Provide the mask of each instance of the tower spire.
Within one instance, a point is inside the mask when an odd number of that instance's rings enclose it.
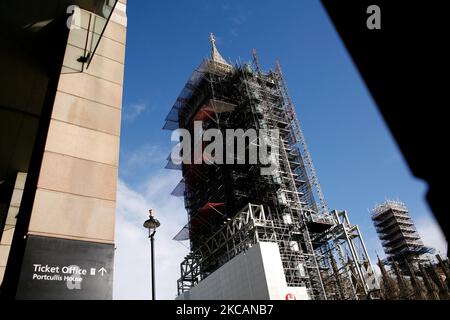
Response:
[[[211,49],[211,60],[215,62],[223,64],[231,67],[231,66],[221,55],[218,50],[216,46],[216,41],[213,33],[211,31],[210,35]]]

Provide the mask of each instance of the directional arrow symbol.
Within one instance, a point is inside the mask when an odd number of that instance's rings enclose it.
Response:
[[[102,277],[105,275],[103,274],[108,272],[107,271],[104,267],[101,268],[97,271],[100,272]]]

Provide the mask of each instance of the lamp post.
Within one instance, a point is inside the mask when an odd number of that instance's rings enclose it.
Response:
[[[155,284],[154,257],[154,236],[156,232],[156,228],[160,227],[160,222],[156,219],[154,218],[152,209],[150,209],[149,212],[149,219],[144,222],[143,226],[149,230],[149,236],[151,244],[151,269],[152,291],[152,300],[155,300]]]

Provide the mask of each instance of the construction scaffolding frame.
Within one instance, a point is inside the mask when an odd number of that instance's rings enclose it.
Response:
[[[320,233],[315,233],[312,241],[315,248],[321,271],[322,278],[328,294],[328,299],[344,300],[353,299],[366,299],[370,292],[378,289],[379,285],[368,253],[360,231],[358,226],[351,224],[346,211],[341,211],[333,210],[331,213],[334,221],[331,227]]]
[[[193,121],[202,120],[202,129],[217,128],[223,131],[229,128],[237,129],[278,130],[280,134],[277,141],[270,139],[264,142],[270,149],[278,165],[272,175],[260,175],[261,164],[236,164],[232,165],[204,164],[174,166],[169,158],[167,168],[183,170],[183,179],[172,194],[184,197],[189,222],[174,239],[190,241],[191,251],[181,264],[181,277],[178,281],[178,294],[187,291],[231,259],[260,241],[276,242],[279,248],[287,285],[294,287],[305,287],[311,299],[363,299],[376,285],[373,269],[358,227],[350,224],[346,212],[329,211],[297,116],[278,61],[275,70],[265,73],[261,70],[256,52],[253,50],[253,63],[231,65],[221,57],[212,38],[212,53],[191,76],[166,119],[165,129],[183,128],[193,131]],[[205,211],[208,205],[216,210]]]
[[[400,262],[400,267],[406,268],[407,267],[404,263],[405,258],[411,262],[422,259],[424,254],[431,253],[435,250],[425,246],[422,241],[413,222],[405,204],[400,201],[387,200],[381,204],[375,206],[372,210],[371,217],[381,242],[387,258],[385,262],[395,261]]]

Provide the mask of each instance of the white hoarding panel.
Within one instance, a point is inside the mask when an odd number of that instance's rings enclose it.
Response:
[[[278,243],[260,242],[245,252],[238,255],[210,275],[189,291],[176,298],[179,300],[304,300],[309,299],[305,288],[301,287],[287,287],[278,245]]]

